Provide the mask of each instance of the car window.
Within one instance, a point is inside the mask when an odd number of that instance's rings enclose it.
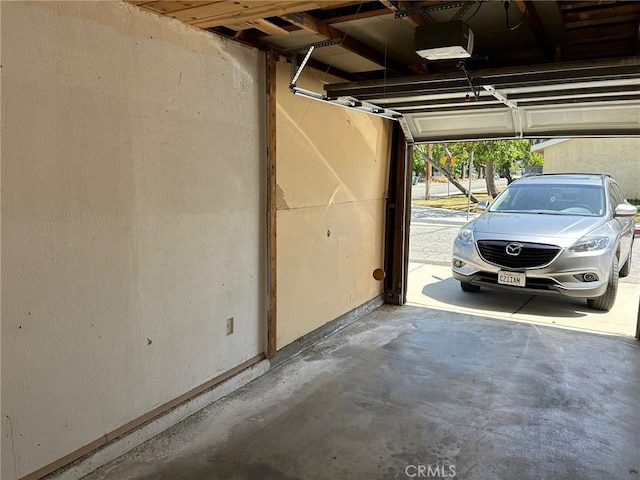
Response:
[[[615,198],[615,202],[616,203],[611,206],[614,208],[618,205],[625,202],[625,198],[623,194],[621,192],[617,184],[611,182],[610,186],[610,190],[612,190],[614,198]]]
[[[625,198],[622,194],[617,184],[612,181],[608,181],[608,196],[612,211],[615,211],[615,208],[620,204],[625,203]]]
[[[528,185],[513,183],[494,201],[489,210],[493,212],[510,212],[544,214],[594,216],[603,216],[605,211],[604,190],[602,186],[594,185],[568,185],[564,184]]]

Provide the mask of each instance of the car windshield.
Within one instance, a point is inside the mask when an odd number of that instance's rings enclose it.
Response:
[[[492,212],[501,212],[543,214],[591,216],[604,216],[605,209],[604,190],[602,186],[592,185],[542,185],[520,184],[516,182],[508,187],[503,193],[498,196],[488,210]]]

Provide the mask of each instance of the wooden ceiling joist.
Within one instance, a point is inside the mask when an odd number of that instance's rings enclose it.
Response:
[[[413,73],[408,68],[384,56],[385,55],[327,23],[312,16],[311,14],[304,12],[305,13],[294,15],[287,15],[282,17],[291,23],[301,28],[327,39],[340,39],[340,46],[376,64],[393,72],[397,75]]]
[[[129,2],[174,18],[188,24],[203,28],[209,28],[239,24],[243,22],[255,22],[292,13],[321,9],[330,7],[335,8],[343,6],[348,6],[361,3],[354,1],[266,1],[245,0],[227,1],[222,0],[214,1],[149,1],[133,0]],[[263,28],[273,31],[284,32],[261,23]]]
[[[525,15],[525,20],[535,36],[540,45],[541,49],[543,50],[546,61],[550,62],[553,61],[557,62],[560,61],[559,52],[554,48],[552,43],[549,39],[535,7],[532,2],[525,2],[525,0],[516,0],[516,4],[523,15]]]
[[[248,24],[261,31],[269,35],[288,34],[289,31],[267,20],[263,19],[257,19],[259,20],[251,21],[247,22]]]
[[[317,39],[304,34],[290,35],[286,33],[303,29],[324,40],[339,40],[339,47],[323,59],[332,58],[334,52],[340,54],[340,67],[349,70],[349,77],[376,80],[435,73],[455,72],[459,66],[457,61],[425,61],[416,56],[410,37],[415,28],[435,22],[472,19],[475,41],[473,56],[468,62],[469,70],[558,63],[566,61],[626,57],[640,54],[640,1],[600,0],[511,0],[514,19],[524,14],[524,20],[517,33],[512,33],[497,20],[504,17],[504,2],[471,2],[465,5],[462,0],[371,0],[367,1],[345,0],[125,0],[139,7],[236,40],[259,49],[303,47]],[[314,60],[323,71],[329,68],[318,55]],[[523,39],[515,49],[512,43],[516,36]],[[402,18],[393,19],[396,12],[403,12]]]
[[[396,2],[399,4],[395,4],[390,0],[379,0],[385,6],[392,12],[396,12],[400,10],[415,7],[415,5],[407,5],[410,3],[405,1],[401,2]],[[422,26],[428,24],[428,22],[422,15],[418,15],[403,17],[403,21],[405,21],[409,26],[413,27]]]

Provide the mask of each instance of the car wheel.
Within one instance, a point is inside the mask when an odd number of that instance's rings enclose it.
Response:
[[[587,299],[588,306],[593,309],[608,312],[613,306],[617,295],[619,274],[618,265],[618,259],[614,256],[608,282],[606,291],[602,296],[595,298]]]
[[[633,242],[632,242],[627,260],[620,270],[619,277],[623,278],[628,276],[630,272],[632,258],[632,254]]]
[[[482,287],[473,284],[464,282],[460,282],[461,289],[466,292],[479,292],[481,288]]]

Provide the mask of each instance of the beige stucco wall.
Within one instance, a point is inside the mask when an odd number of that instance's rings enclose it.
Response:
[[[603,172],[611,174],[618,182],[627,198],[640,198],[640,138],[585,138],[583,139],[572,139],[549,146],[544,149],[544,173],[574,172],[597,173]]]
[[[264,146],[264,54],[119,2],[2,2],[1,20],[2,68],[2,183],[1,187],[2,257],[2,480],[13,480],[46,465],[264,351],[265,269]],[[235,334],[226,336],[226,318],[235,318]]]
[[[290,66],[283,62],[278,65],[277,98],[277,180],[279,192],[277,207],[277,283],[278,315],[277,344],[280,348],[382,293],[382,284],[372,278],[373,269],[383,266],[384,212],[388,173],[390,122],[376,117],[292,95],[288,90]],[[297,86],[322,93],[322,82],[337,81],[323,73],[307,68]]]

